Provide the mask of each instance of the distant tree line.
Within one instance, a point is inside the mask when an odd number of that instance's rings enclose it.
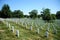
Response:
[[[23,12],[20,10],[16,10],[12,12],[10,9],[9,5],[5,4],[4,4],[0,12],[0,17],[3,18],[22,18],[23,16]]]
[[[1,10],[0,11],[0,18],[25,18],[23,17],[29,18],[33,18],[33,19],[42,17],[42,19],[47,21],[54,20],[57,18],[58,19],[60,19],[60,11],[57,11],[56,14],[52,14],[50,13],[50,9],[48,8],[42,10],[41,13],[43,13],[38,15],[38,11],[35,9],[29,12],[29,15],[24,15],[23,11],[19,10],[14,10],[13,13],[10,9],[9,5],[8,4],[4,4]]]

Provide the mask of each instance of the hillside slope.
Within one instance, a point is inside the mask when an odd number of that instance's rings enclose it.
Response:
[[[36,31],[37,28],[33,26],[33,31],[32,29],[31,31],[29,26],[27,26],[27,29],[23,23],[23,25],[20,23],[16,23],[11,21],[3,21],[5,22],[0,21],[0,40],[60,40],[59,36],[60,38],[60,32],[56,33],[58,34],[53,34],[53,33],[52,29],[53,30],[52,26],[51,26],[49,32],[48,30],[49,34],[48,38],[44,36],[47,28],[48,27],[46,23],[43,28],[42,30],[40,27],[39,31],[40,29],[39,33],[39,35]],[[19,30],[19,37],[16,36],[16,30]],[[14,34],[11,30],[11,27],[14,26]],[[8,22],[9,25],[10,23],[10,29],[6,24]],[[53,24],[49,24],[51,25]]]

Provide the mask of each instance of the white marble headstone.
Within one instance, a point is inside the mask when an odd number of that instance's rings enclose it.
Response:
[[[48,37],[48,33],[49,34],[47,30],[45,33],[45,37]]]
[[[13,25],[11,29],[14,34],[14,27]]]
[[[10,28],[10,23],[8,27]]]
[[[32,26],[30,26],[30,30],[32,30]]]
[[[37,32],[39,35],[39,29],[38,27]]]
[[[16,36],[19,37],[19,30],[16,30]]]
[[[25,22],[26,27],[27,29],[27,24]]]

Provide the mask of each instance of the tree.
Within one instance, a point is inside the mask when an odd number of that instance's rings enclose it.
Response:
[[[1,17],[4,18],[10,18],[11,12],[9,5],[5,4],[4,4],[1,10]]]
[[[51,19],[50,9],[46,8],[47,9],[42,9],[44,10],[40,12],[42,13],[41,16],[42,14],[42,19],[49,22]]]
[[[0,12],[0,18],[1,16],[1,10]]]
[[[12,14],[14,18],[22,18],[23,16],[23,12],[19,10],[15,10]]]
[[[41,15],[37,15],[39,19],[41,16]]]
[[[51,14],[51,20],[55,20],[56,18],[56,14]]]
[[[57,11],[56,14],[57,19],[60,19],[60,11]]]
[[[30,18],[36,18],[37,16],[38,11],[36,10],[31,10],[33,11],[29,12],[30,16]]]

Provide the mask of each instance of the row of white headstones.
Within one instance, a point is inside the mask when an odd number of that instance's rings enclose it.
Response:
[[[7,22],[7,27],[11,28],[11,30],[14,34],[14,26],[10,27],[12,26]],[[49,33],[48,31],[49,31],[50,26],[49,26],[46,31],[45,33],[45,37],[48,37]],[[16,30],[16,36],[19,37],[19,30]],[[41,33],[40,32],[39,28],[37,28],[37,34]],[[57,31],[53,25],[54,31],[55,34]],[[33,29],[33,27],[31,25],[30,28],[31,32]],[[27,28],[27,24],[25,27]],[[23,23],[22,24],[23,26]]]
[[[48,27],[45,33],[45,36],[48,37],[49,33],[50,25],[48,25]],[[56,28],[55,28],[53,24],[53,28],[54,32],[52,33],[56,34],[57,32]],[[27,28],[27,24],[25,23],[22,23],[23,26],[25,24],[26,26],[25,27]],[[38,27],[37,30],[38,35],[40,32]],[[34,29],[32,28],[34,27],[30,26],[30,30]],[[44,29],[42,27],[41,25],[41,29]],[[20,24],[18,22],[15,23]],[[44,25],[45,26],[47,23]],[[33,24],[33,23],[32,22],[32,24]],[[51,24],[52,24],[52,23],[51,22]]]
[[[14,33],[14,29],[15,31],[14,26],[11,26],[11,24],[7,22],[6,23],[7,27]],[[16,30],[16,36],[19,37],[19,30]]]
[[[1,21],[5,24],[6,24],[9,29],[11,29],[11,30],[14,34],[14,26],[10,27],[12,26],[7,22],[4,21],[4,19],[0,18],[0,22]],[[19,37],[19,30],[16,30],[16,36]]]
[[[55,34],[57,34],[57,30],[54,26],[53,23],[48,23],[47,22],[44,26],[43,24],[43,27],[41,26],[40,28],[42,29],[44,29],[42,28],[46,26],[45,25],[47,24],[48,26],[45,33],[45,36],[48,37],[49,33],[50,25],[52,25],[54,35]],[[39,28],[38,27],[37,31],[38,35],[40,31],[39,32]],[[30,30],[32,30],[32,26],[31,25]],[[27,23],[25,27],[27,28]],[[23,23],[22,24],[23,26]],[[37,26],[37,25],[36,24],[36,26]]]

